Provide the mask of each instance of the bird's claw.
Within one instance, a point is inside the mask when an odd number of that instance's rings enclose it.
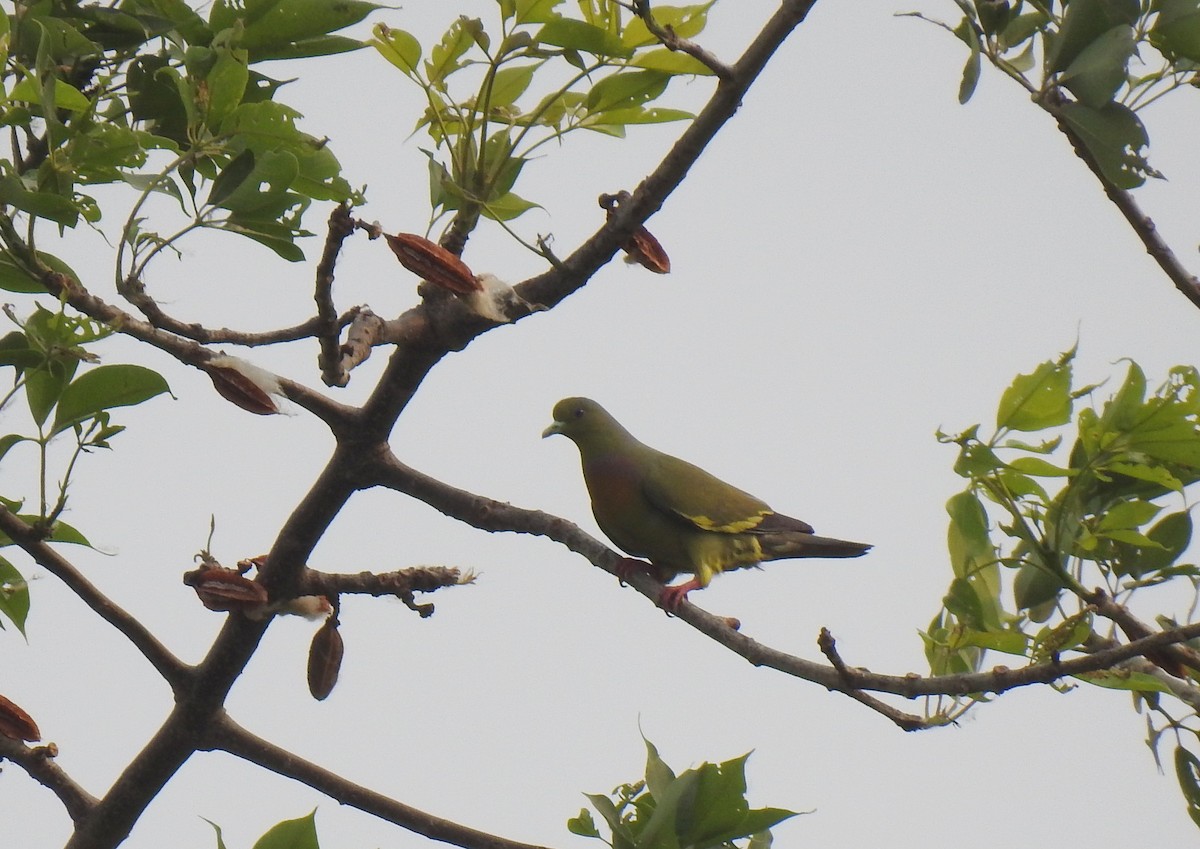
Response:
[[[657,605],[669,615],[675,615],[686,600],[689,592],[700,587],[694,580],[678,585],[666,585],[662,588]]]

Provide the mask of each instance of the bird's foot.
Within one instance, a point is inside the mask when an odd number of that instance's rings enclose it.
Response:
[[[701,589],[702,585],[696,578],[679,585],[667,585],[663,587],[658,600],[658,605],[669,615],[675,614],[686,599],[689,592],[693,590]]]
[[[636,572],[650,572],[650,565],[646,562],[635,558],[625,557],[620,560],[616,567],[616,572],[621,586],[625,586],[628,582],[630,576]]]

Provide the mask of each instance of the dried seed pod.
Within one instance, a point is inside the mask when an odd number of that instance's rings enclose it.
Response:
[[[630,264],[637,263],[651,271],[660,274],[668,274],[671,269],[669,258],[659,242],[644,226],[639,226],[623,246],[623,250],[627,253],[625,261]]]
[[[184,583],[192,587],[206,608],[216,611],[241,611],[247,613],[257,612],[268,602],[268,596],[266,590],[261,584],[246,578],[235,570],[217,567],[198,569],[184,574]]]
[[[483,289],[471,270],[459,257],[437,244],[416,234],[401,233],[394,235],[385,234],[386,241],[404,267],[421,278],[458,295],[466,295]]]
[[[31,717],[24,710],[0,694],[0,734],[18,741],[35,742],[40,741],[41,737],[39,729]]]
[[[329,696],[337,681],[344,652],[344,644],[335,618],[330,617],[315,634],[310,647],[307,670],[307,680],[311,695],[318,700],[323,700]]]
[[[644,226],[639,225],[621,247],[627,254],[625,261],[631,264],[639,264],[651,271],[660,274],[668,274],[671,269],[669,257],[657,239],[644,227]],[[611,219],[619,207],[630,199],[631,195],[623,190],[615,194],[600,194],[599,205],[606,210],[607,218]]]
[[[213,382],[216,390],[222,397],[246,411],[260,415],[277,415],[280,411],[272,395],[278,395],[281,391],[276,377],[267,371],[235,357],[219,356],[212,359],[202,366]]]

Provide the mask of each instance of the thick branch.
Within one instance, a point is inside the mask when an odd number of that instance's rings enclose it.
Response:
[[[142,654],[177,693],[190,681],[190,668],[172,654],[134,617],[106,596],[71,564],[40,537],[37,532],[21,519],[0,505],[0,530],[9,537],[39,565],[58,578],[98,615],[125,636]]]
[[[97,800],[66,774],[53,759],[55,748],[53,744],[30,747],[0,734],[0,760],[8,760],[24,769],[31,777],[55,794],[62,803],[73,822],[78,823],[94,808]]]
[[[264,768],[306,784],[343,804],[351,806],[423,836],[469,849],[542,849],[534,846],[476,830],[414,808],[347,780],[338,775],[252,734],[222,713],[216,718],[209,736],[209,747],[220,749]]]

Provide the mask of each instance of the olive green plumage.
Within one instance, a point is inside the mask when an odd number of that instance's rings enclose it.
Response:
[[[553,408],[553,422],[542,435],[563,434],[575,442],[581,454],[583,472],[597,523],[613,543],[630,555],[651,561],[664,583],[679,573],[694,573],[695,579],[665,592],[663,606],[676,607],[689,590],[705,587],[715,574],[775,559],[814,557],[855,557],[864,554],[871,545],[817,536],[808,524],[773,511],[766,503],[691,464],[641,443],[597,403],[585,398],[567,398]]]

